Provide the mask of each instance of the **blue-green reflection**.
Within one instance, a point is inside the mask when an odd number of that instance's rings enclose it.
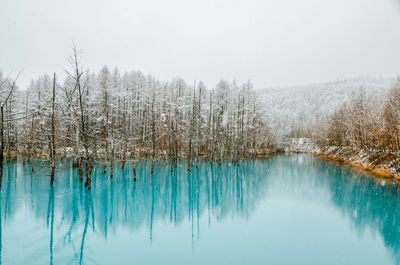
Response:
[[[137,181],[133,182],[132,167],[127,165],[123,171],[117,164],[113,180],[104,174],[102,165],[97,165],[93,170],[92,190],[88,191],[79,180],[78,172],[72,169],[69,161],[58,161],[55,185],[51,187],[45,163],[37,161],[29,164],[10,162],[5,167],[1,192],[0,249],[2,264],[132,264],[206,264],[346,264],[400,264],[400,203],[397,185],[383,180],[377,181],[336,165],[324,162],[308,155],[276,156],[268,160],[250,161],[237,166],[226,163],[218,167],[205,162],[188,172],[185,165],[172,172],[167,162],[161,162],[157,164],[153,175],[149,174],[151,164],[144,161],[137,163]]]

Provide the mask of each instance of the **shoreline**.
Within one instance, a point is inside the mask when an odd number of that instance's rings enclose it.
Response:
[[[23,160],[27,161],[32,160],[46,161],[50,159],[48,154],[43,154],[31,156],[27,156],[22,154],[17,155],[19,156],[13,155],[9,157],[4,156],[4,162],[10,161]],[[249,157],[245,157],[241,158],[238,162],[242,162],[247,161],[268,159],[276,155],[282,154],[282,152],[270,152],[268,153],[259,153],[255,155]],[[127,156],[125,159],[126,162],[138,161],[145,160],[152,161],[153,159],[150,155],[136,155],[134,156]],[[73,159],[75,155],[69,154],[65,155],[63,154],[57,153],[55,158],[56,160]],[[109,161],[104,154],[102,154],[97,156],[96,163],[109,163]],[[176,159],[174,157],[164,156],[157,155],[154,159],[154,161],[163,161]],[[230,158],[226,158],[222,157],[224,158],[214,160],[213,163],[226,162],[235,162]],[[211,162],[210,158],[205,155],[200,155],[198,158],[199,161]],[[114,163],[120,163],[124,161],[122,157],[118,155],[113,157]],[[188,156],[184,155],[179,155],[176,157],[178,161],[187,161]],[[80,156],[84,157],[84,155],[80,153],[79,158]]]
[[[400,174],[399,169],[396,169],[395,165],[400,158],[393,154],[385,153],[373,154],[362,151],[355,151],[350,149],[342,148],[336,148],[332,147],[323,151],[319,149],[311,151],[311,154],[324,160],[338,163],[349,168],[362,172],[374,177],[382,179],[390,179],[396,181],[400,184]]]

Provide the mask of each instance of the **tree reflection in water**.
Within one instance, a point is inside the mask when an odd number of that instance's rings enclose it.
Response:
[[[154,169],[154,174],[150,175],[150,164],[145,162],[137,163],[136,168],[138,178],[135,183],[131,175],[132,169],[127,165],[123,171],[120,166],[115,168],[115,176],[111,179],[103,173],[102,166],[96,166],[93,171],[92,190],[88,191],[79,180],[78,172],[70,168],[70,162],[59,162],[54,186],[49,185],[49,180],[45,170],[37,170],[32,174],[32,165],[16,162],[7,164],[3,184],[1,198],[1,219],[7,228],[7,222],[19,208],[26,206],[35,219],[46,223],[49,235],[50,264],[53,264],[54,250],[66,245],[72,246],[73,259],[83,263],[85,251],[85,241],[88,231],[102,235],[106,241],[109,232],[114,232],[122,226],[134,230],[144,226],[148,228],[149,239],[153,240],[154,222],[167,221],[177,226],[187,217],[192,223],[192,240],[200,234],[199,218],[206,213],[210,224],[212,218],[220,220],[228,216],[238,216],[247,218],[255,208],[258,200],[263,197],[267,180],[266,175],[267,169],[265,161],[253,161],[237,166],[223,164],[219,167],[213,167],[206,163],[201,163],[189,173],[183,165],[172,172],[166,163],[159,163]],[[33,162],[36,169],[44,167],[37,162]],[[79,244],[75,237],[80,232]],[[62,236],[62,240],[56,240]]]
[[[339,210],[343,216],[351,221],[354,229],[361,235],[368,227],[374,232],[378,232],[384,240],[385,247],[391,251],[394,260],[396,264],[400,264],[400,197],[399,188],[396,182],[388,179],[378,179],[366,176],[361,173],[335,163],[326,162],[321,159],[313,157],[309,155],[294,155],[296,156],[276,157],[270,160],[270,170],[275,177],[270,176],[271,180],[276,182],[283,183],[293,190],[306,190],[307,194],[318,192],[329,194],[329,203]],[[269,185],[273,185],[270,181]]]
[[[133,182],[132,168],[127,165],[123,171],[120,166],[116,166],[113,180],[104,174],[100,164],[93,169],[92,191],[88,191],[79,180],[78,172],[71,169],[71,163],[67,161],[59,161],[57,165],[58,170],[54,186],[49,186],[49,177],[46,170],[31,172],[32,165],[15,162],[6,163],[0,197],[0,264],[2,261],[4,248],[3,233],[19,210],[23,209],[38,222],[46,225],[48,233],[47,257],[53,265],[53,258],[59,255],[69,256],[72,262],[83,264],[94,260],[95,251],[88,251],[87,234],[92,233],[100,236],[107,240],[109,233],[115,233],[122,228],[133,230],[147,229],[149,241],[154,241],[154,227],[157,222],[165,222],[178,226],[188,219],[191,223],[192,242],[200,237],[200,219],[207,220],[209,225],[230,216],[248,219],[261,200],[267,196],[271,190],[279,186],[292,192],[303,191],[308,194],[321,192],[329,196],[329,203],[339,210],[353,225],[360,234],[367,228],[382,235],[386,248],[390,249],[395,263],[400,263],[400,199],[397,186],[387,181],[378,181],[368,178],[346,168],[325,162],[307,155],[279,156],[267,160],[252,161],[236,166],[225,163],[220,167],[212,166],[208,163],[201,163],[189,173],[183,166],[172,172],[166,163],[160,163],[155,166],[153,175],[149,174],[151,164],[143,161],[137,164],[137,181]],[[35,164],[35,168],[41,167]]]

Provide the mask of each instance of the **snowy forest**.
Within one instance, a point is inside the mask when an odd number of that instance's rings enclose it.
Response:
[[[332,113],[326,117],[326,122],[317,127],[314,132],[316,144],[323,147],[326,146],[348,147],[356,150],[360,150],[382,152],[400,152],[400,104],[400,80],[392,86],[388,93],[367,95],[362,87],[354,94],[349,102],[342,105]]]
[[[377,176],[398,178],[400,174],[400,94],[400,79],[393,83],[387,91],[382,91],[379,93],[369,93],[362,87],[357,90],[352,96],[350,100],[325,116],[322,122],[315,126],[312,134],[315,153],[331,160],[342,162],[347,165],[356,168],[368,171]]]
[[[394,82],[390,79],[353,79],[293,88],[275,88],[256,91],[250,81],[243,84],[221,80],[213,88],[208,88],[200,81],[189,84],[179,77],[169,81],[162,81],[152,75],[136,71],[121,73],[117,68],[109,69],[106,65],[97,73],[84,69],[79,51],[74,46],[72,54],[68,59],[69,66],[63,81],[56,76],[44,75],[32,80],[26,89],[18,88],[18,74],[13,78],[0,72],[0,132],[1,137],[0,156],[0,167],[6,161],[20,157],[26,162],[37,157],[49,162],[51,171],[51,184],[54,180],[56,157],[72,157],[72,165],[79,169],[80,177],[90,189],[92,168],[98,162],[104,167],[103,171],[112,177],[117,164],[124,169],[126,163],[132,164],[136,179],[135,160],[144,158],[151,161],[151,174],[157,160],[162,159],[169,162],[173,171],[179,160],[187,164],[188,172],[203,159],[219,166],[225,160],[236,164],[243,160],[264,157],[277,151],[286,150],[288,145],[296,145],[291,151],[330,153],[334,147],[334,154],[361,152],[376,155],[368,160],[385,159],[394,165],[400,148],[400,80]],[[396,167],[393,171],[397,176],[400,169]]]
[[[299,138],[311,138],[314,132],[314,128],[318,128],[322,123],[325,128],[327,117],[338,109],[344,104],[349,104],[358,93],[361,87],[366,98],[380,98],[386,95],[389,91],[392,85],[396,82],[395,78],[371,77],[354,77],[352,78],[339,79],[334,81],[284,87],[273,87],[256,90],[260,95],[261,101],[266,104],[270,122],[271,132],[275,137],[277,145],[284,145],[288,139]],[[315,131],[316,135],[319,132]]]
[[[272,138],[269,132],[265,108],[259,101],[250,81],[243,84],[221,80],[210,90],[200,81],[189,85],[183,79],[177,78],[167,82],[161,81],[154,76],[136,71],[120,73],[117,68],[111,70],[105,65],[97,74],[83,69],[80,54],[75,47],[72,54],[68,59],[70,67],[66,72],[66,80],[58,80],[56,76],[43,75],[32,81],[27,89],[18,89],[18,77],[13,79],[0,72],[1,138],[0,165],[5,160],[21,157],[26,161],[38,157],[50,160],[51,170],[51,182],[54,183],[55,157],[73,156],[73,166],[79,168],[81,181],[85,175],[85,186],[91,187],[91,170],[97,161],[104,163],[104,171],[113,177],[113,168],[118,161],[124,167],[127,162],[135,164],[135,159],[146,158],[152,161],[152,171],[156,159],[168,159],[171,163],[171,170],[177,166],[179,158],[183,157],[189,171],[203,158],[212,163],[220,164],[224,159],[237,163],[242,160],[267,155],[273,146]]]

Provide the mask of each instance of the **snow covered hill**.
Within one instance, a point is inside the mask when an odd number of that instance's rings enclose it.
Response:
[[[274,87],[257,90],[261,99],[269,113],[271,118],[271,128],[274,134],[281,138],[290,135],[293,131],[293,127],[300,126],[307,127],[319,120],[318,118],[331,112],[345,102],[348,102],[351,98],[353,93],[357,92],[362,88],[367,96],[384,96],[390,88],[395,82],[397,78],[380,78],[362,77],[360,78],[354,78],[339,80],[331,82],[313,84],[300,86],[284,87]]]
[[[291,117],[296,117],[300,114],[309,115],[316,115],[326,113],[332,111],[344,102],[348,101],[353,93],[363,88],[368,95],[382,95],[387,92],[391,85],[395,82],[395,78],[354,78],[330,82],[313,84],[301,86],[283,87],[274,87],[259,90],[261,98],[271,112],[279,113]]]

